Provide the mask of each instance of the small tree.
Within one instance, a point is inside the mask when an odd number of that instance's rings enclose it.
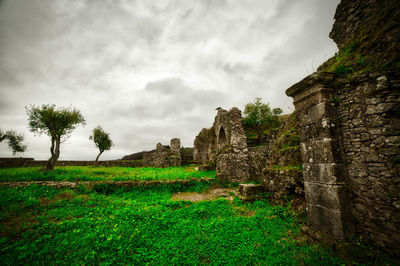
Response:
[[[23,135],[11,130],[9,131],[3,132],[0,128],[0,142],[7,139],[9,148],[10,148],[14,155],[19,152],[25,152],[26,148],[27,148],[25,144],[24,146],[22,143],[24,139],[24,137]]]
[[[258,138],[258,143],[261,143],[262,136],[264,131],[275,127],[279,126],[279,121],[278,117],[283,111],[279,108],[275,108],[271,110],[268,104],[262,103],[261,98],[255,98],[254,102],[245,105],[243,123],[246,126],[256,131]]]
[[[68,139],[73,130],[80,124],[85,125],[85,120],[80,111],[75,108],[63,108],[65,107],[58,108],[54,105],[43,105],[39,107],[32,105],[30,107],[26,107],[30,131],[39,135],[44,133],[51,137],[51,146],[50,148],[51,156],[47,163],[45,170],[53,170],[60,154],[60,144]]]
[[[98,163],[98,160],[102,153],[107,150],[110,150],[113,145],[113,143],[111,139],[110,138],[110,134],[106,132],[99,126],[97,126],[97,127],[93,129],[92,134],[89,138],[89,139],[94,141],[95,144],[99,150],[99,154],[97,156],[95,161],[95,165],[99,164]]]

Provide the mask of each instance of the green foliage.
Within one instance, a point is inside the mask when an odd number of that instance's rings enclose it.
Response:
[[[95,144],[101,153],[107,150],[110,150],[113,145],[113,143],[110,137],[110,134],[104,131],[101,126],[97,126],[97,127],[93,129],[92,134],[89,138],[89,139],[94,141]]]
[[[45,168],[47,170],[53,170],[60,155],[60,143],[68,138],[74,129],[80,124],[85,125],[85,120],[80,111],[75,108],[56,108],[55,105],[43,105],[40,107],[36,107],[33,105],[26,107],[28,117],[29,127],[32,132],[39,134],[45,133],[51,137],[51,149],[50,147],[51,156]]]
[[[302,165],[296,165],[292,166],[294,165],[285,166],[273,165],[269,168],[273,170],[278,170],[295,171],[299,171],[301,172],[303,168],[302,169]]]
[[[100,265],[141,265],[145,264],[166,265],[174,264],[251,265],[279,264],[288,265],[339,265],[344,262],[333,255],[332,251],[296,240],[301,223],[295,214],[287,207],[281,206],[273,207],[266,201],[257,201],[252,204],[243,203],[239,200],[230,201],[223,199],[193,203],[186,201],[173,201],[170,197],[173,191],[167,187],[156,189],[144,189],[127,192],[116,191],[107,195],[90,191],[82,192],[63,189],[59,190],[47,187],[32,186],[21,188],[0,188],[0,220],[1,224],[0,259],[6,265],[35,264]]]
[[[100,167],[78,166],[68,166],[66,167],[56,167],[54,171],[40,171],[40,167],[14,168],[4,168],[0,169],[0,181],[48,181],[52,180],[57,181],[116,181],[139,180],[177,180],[195,178],[215,178],[215,170],[211,171],[196,171],[194,166],[159,168],[148,167],[138,168],[116,167]]]
[[[279,120],[278,116],[284,112],[279,108],[271,109],[269,105],[262,102],[260,98],[255,98],[254,103],[249,103],[245,105],[243,121],[243,125],[256,131],[258,137],[259,143],[262,137],[263,132],[272,128],[280,126]]]
[[[350,67],[342,65],[338,65],[335,69],[334,72],[337,74],[341,75],[348,74],[354,72],[354,70]]]
[[[289,150],[299,150],[299,146],[298,145],[294,146],[291,146],[287,144],[286,144],[280,149],[280,153],[281,152]]]
[[[23,135],[11,130],[9,131],[3,132],[0,128],[0,142],[4,141],[2,140],[7,140],[9,148],[10,148],[14,155],[19,152],[25,152],[27,147],[27,146],[22,144],[24,137]]]
[[[31,107],[26,107],[27,115],[28,115],[29,127],[32,132],[40,134],[44,133],[56,139],[64,138],[64,140],[67,139],[74,129],[80,124],[85,125],[85,120],[84,118],[78,109],[70,107],[71,108],[63,108],[65,107],[58,108],[54,105],[42,105],[41,107],[37,107],[33,105],[29,106]]]

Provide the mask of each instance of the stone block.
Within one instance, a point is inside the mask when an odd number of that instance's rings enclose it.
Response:
[[[354,228],[351,222],[351,215],[346,214],[339,210],[335,210],[311,204],[307,204],[307,212],[308,224],[313,227],[318,229],[332,236],[337,239],[342,240],[350,237],[354,232]]]
[[[320,164],[331,163],[336,162],[334,163],[339,163],[342,161],[340,147],[339,142],[330,138],[325,138],[320,140],[314,140],[302,143],[300,144],[302,159],[303,163],[315,163]]]
[[[266,190],[270,192],[290,193],[303,194],[304,190],[303,177],[301,171],[294,169],[275,169],[267,168],[263,170],[263,184]]]
[[[336,116],[335,112],[336,113],[334,105],[332,103],[324,102],[320,102],[306,109],[299,111],[298,120],[299,126],[302,127],[312,124],[319,123],[325,118],[332,118]]]
[[[176,156],[180,156],[180,147],[181,143],[179,138],[173,138],[172,140],[171,138],[170,144],[170,148],[171,154]]]
[[[305,182],[304,184],[306,197],[306,202],[314,205],[318,205],[324,207],[337,210],[342,210],[344,204],[350,204],[347,193],[347,189],[342,185],[332,185],[326,184]]]
[[[347,173],[345,165],[341,164],[331,163],[317,164],[303,163],[303,168],[304,182],[316,182],[328,184],[336,184],[345,182]]]
[[[224,152],[217,156],[216,161],[216,175],[219,180],[235,182],[242,182],[247,181],[250,177],[250,171],[248,161],[248,153],[238,153],[232,152],[226,151],[228,152]]]
[[[312,124],[305,126],[299,128],[300,134],[300,136],[303,142],[316,139],[331,138],[336,136],[337,134],[336,124],[330,119],[324,119],[324,125],[326,122],[328,126],[323,127],[322,124],[323,121],[320,121],[318,125],[316,124]]]
[[[265,192],[265,190],[263,186],[258,184],[239,184],[239,190],[240,196],[238,197],[245,201],[251,201],[256,199],[261,198],[261,193]]]

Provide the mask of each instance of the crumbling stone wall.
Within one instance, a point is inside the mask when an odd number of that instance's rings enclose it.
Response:
[[[335,40],[339,47],[347,50],[348,58],[342,59],[333,58],[320,67],[318,72],[307,77],[287,90],[286,94],[294,98],[301,138],[301,148],[308,220],[310,225],[340,239],[351,237],[354,232],[382,247],[393,254],[400,255],[400,105],[400,53],[400,1],[381,0],[360,1],[342,0],[335,14],[336,21],[330,36]],[[332,65],[338,67],[330,73],[322,72]],[[350,42],[353,47],[347,49]],[[346,61],[346,65],[337,65]]]
[[[20,157],[22,158],[0,158],[0,168],[4,168],[19,167],[25,167],[34,161],[34,158],[24,158]]]
[[[300,156],[299,141],[297,133],[297,126],[294,114],[280,116],[280,121],[281,125],[278,130],[271,133],[264,146],[247,147],[247,139],[241,123],[241,114],[240,110],[236,108],[232,108],[229,112],[223,109],[219,109],[213,125],[210,129],[202,129],[194,141],[194,159],[202,165],[211,165],[216,164],[218,176],[223,179],[233,179],[229,176],[246,176],[246,178],[234,179],[239,181],[250,180],[262,182],[268,191],[275,192],[278,198],[282,194],[296,193],[303,194],[303,181],[300,166]],[[239,169],[244,169],[244,172],[240,172]]]
[[[248,151],[246,137],[242,125],[242,120],[241,111],[235,107],[228,112],[224,110],[218,110],[218,113],[214,123],[214,127],[217,137],[217,145],[218,153],[216,159],[216,176],[221,180],[226,180],[238,182],[248,180],[250,176]]]
[[[295,194],[304,196],[304,183],[303,179],[299,144],[300,144],[296,119],[296,113],[292,113],[292,114],[281,116],[280,121],[281,125],[275,133],[274,138],[270,140],[268,147],[267,154],[266,166],[261,173],[261,181],[266,190],[273,193],[273,197],[277,200],[281,199],[282,195]]]
[[[400,248],[400,79],[396,77],[390,77],[375,75],[354,77],[351,83],[345,80],[338,80],[337,89],[334,97],[339,121],[343,136],[341,144],[345,155],[349,180],[349,186],[351,190],[352,209],[357,231],[369,239],[374,239],[375,243],[388,249]]]
[[[173,166],[178,167],[181,165],[180,146],[180,138],[175,138],[171,140],[169,148],[164,147],[161,143],[156,144],[156,149],[154,153],[148,153],[143,155],[143,165],[153,167],[168,167]]]
[[[202,165],[206,165],[207,164],[215,159],[216,149],[216,137],[215,133],[214,128],[207,129],[205,128],[200,131],[200,132],[196,137],[194,141],[193,160],[197,162]]]
[[[248,147],[249,169],[250,173],[250,179],[255,181],[259,181],[261,180],[262,172],[269,164],[270,152],[271,147],[271,143],[267,143],[265,146]]]
[[[217,177],[222,180],[239,181],[244,181],[249,179],[250,175],[248,161],[248,152],[246,138],[242,125],[241,111],[235,107],[229,111],[219,108],[212,127],[209,129],[203,129],[196,137],[194,143],[194,160],[203,165],[216,165]]]

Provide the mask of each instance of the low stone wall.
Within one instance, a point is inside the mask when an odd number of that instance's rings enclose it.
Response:
[[[38,167],[45,166],[48,160],[35,160],[32,158],[0,158],[0,168],[23,167]],[[110,167],[142,167],[143,165],[142,161],[134,160],[129,161],[127,160],[110,160],[106,161],[99,161],[97,166]],[[95,161],[65,161],[61,160],[57,162],[56,166],[93,166]]]
[[[268,157],[270,148],[269,144],[264,146],[254,147],[249,147],[248,150],[249,165],[250,175],[250,179],[256,181],[261,181],[262,172],[264,168],[268,165]]]
[[[161,143],[157,143],[155,152],[151,153],[147,153],[143,155],[143,165],[153,167],[180,167],[181,165],[180,138],[175,138],[171,140],[169,148],[164,147]]]
[[[4,168],[19,167],[23,167],[30,163],[34,162],[34,158],[0,158],[0,168]]]
[[[104,188],[104,185],[118,188],[141,187],[149,187],[163,185],[169,186],[170,185],[188,185],[200,182],[206,184],[210,184],[214,182],[215,178],[188,178],[190,179],[174,180],[140,180],[118,181],[0,181],[0,186],[9,187],[24,187],[32,185],[48,186],[58,188],[76,188],[81,185],[90,188],[94,188],[96,191],[96,185],[99,189]]]

